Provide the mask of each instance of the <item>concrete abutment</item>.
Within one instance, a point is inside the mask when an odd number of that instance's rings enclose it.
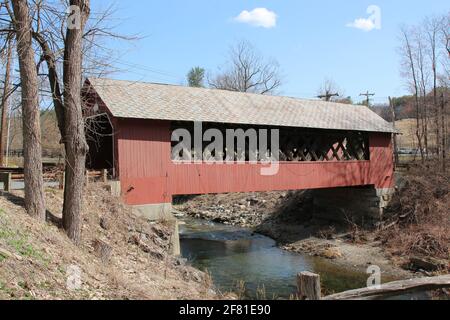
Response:
[[[350,187],[313,190],[314,218],[320,220],[326,220],[336,222],[348,222],[350,221],[359,225],[375,225],[381,221],[383,217],[384,211],[388,206],[395,192],[394,188],[379,189],[372,186],[366,187]]]

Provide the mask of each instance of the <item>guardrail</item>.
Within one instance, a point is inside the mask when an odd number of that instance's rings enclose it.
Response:
[[[43,149],[42,152],[42,157],[58,158],[63,156],[63,155],[60,149]],[[24,150],[22,149],[12,149],[14,150],[10,150],[6,153],[7,152],[4,152],[4,156],[11,157],[16,157],[20,158],[24,156]]]
[[[9,193],[12,189],[12,181],[24,181],[24,168],[0,168],[0,183],[2,182],[4,185],[4,191]],[[45,181],[59,182],[59,188],[64,190],[65,180],[65,172],[57,168],[52,168],[52,170],[48,169],[44,169],[43,177]],[[92,180],[97,181],[102,181],[106,183],[108,180],[108,170],[104,170],[92,171],[86,171],[86,184],[89,184]]]

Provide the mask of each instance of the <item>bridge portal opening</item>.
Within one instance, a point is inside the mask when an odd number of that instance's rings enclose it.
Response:
[[[87,161],[86,165],[89,170],[102,170],[107,169],[110,175],[115,176],[114,153],[114,130],[111,122],[107,114],[103,114],[92,117],[86,119],[86,136],[89,148],[89,152],[87,156]]]

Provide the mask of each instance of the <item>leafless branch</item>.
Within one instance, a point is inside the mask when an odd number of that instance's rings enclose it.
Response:
[[[276,90],[281,86],[281,81],[279,73],[279,64],[274,60],[270,60],[266,61],[259,55],[251,44],[245,40],[230,49],[229,60],[226,71],[220,72],[211,79],[209,81],[210,86],[217,89],[264,94],[274,94]]]

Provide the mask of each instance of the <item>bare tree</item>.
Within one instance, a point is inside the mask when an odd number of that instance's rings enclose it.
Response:
[[[443,72],[440,82],[444,92],[442,93],[440,110],[441,120],[440,126],[441,128],[441,145],[442,151],[441,155],[442,167],[443,172],[446,173],[447,169],[447,156],[449,136],[448,127],[448,123],[447,119],[448,115],[448,103],[450,87],[450,35],[449,31],[450,19],[450,12],[443,16],[440,26],[441,30],[440,31],[442,42],[444,48],[444,52],[442,55],[442,66]]]
[[[54,3],[50,1],[35,1],[31,11],[26,1],[13,1],[15,33],[18,43],[19,60],[21,65],[21,87],[23,95],[24,142],[25,162],[27,162],[27,155],[39,156],[39,160],[31,162],[39,164],[40,168],[34,170],[33,177],[42,177],[42,168],[39,120],[39,87],[43,96],[46,92],[43,81],[39,79],[37,71],[43,67],[43,61],[46,66],[44,74],[49,83],[48,92],[50,92],[57,116],[57,120],[66,153],[66,173],[63,212],[63,226],[70,238],[78,245],[81,236],[82,210],[86,155],[88,148],[86,140],[81,97],[83,56],[92,44],[85,44],[101,33],[107,33],[106,29],[101,29],[95,24],[88,34],[84,32],[90,13],[90,0],[72,0],[67,3],[70,7],[71,12],[67,16],[65,3]],[[36,183],[25,181],[25,187],[43,195],[42,186],[38,187]],[[27,137],[30,133],[35,138],[40,150],[31,147]],[[34,118],[30,120],[30,116],[26,112],[31,104],[35,107]],[[35,61],[39,48],[42,54],[37,65]],[[33,38],[38,45],[37,49],[33,47]],[[30,124],[38,123],[30,129]],[[45,219],[45,209],[42,204],[43,211]],[[7,1],[4,7],[8,7]]]
[[[257,52],[251,43],[245,41],[241,41],[230,49],[229,60],[224,72],[220,72],[209,81],[209,85],[214,88],[218,89],[242,92],[246,92],[262,94],[274,94],[281,85],[281,80],[279,72],[279,64],[274,60],[264,60]]]
[[[443,151],[442,154],[442,169],[445,174],[447,170],[447,127],[446,118],[445,107],[447,102],[445,100],[445,95],[443,92],[441,95],[441,120],[442,128],[441,126],[442,132],[442,136],[441,147]]]
[[[33,37],[39,45],[42,51],[41,62],[46,61],[47,74],[51,95],[57,116],[57,120],[66,154],[66,168],[63,213],[63,226],[69,236],[77,245],[80,241],[81,237],[83,193],[85,177],[85,165],[88,146],[86,141],[84,121],[82,111],[81,91],[82,81],[83,41],[85,27],[90,14],[90,0],[71,0],[70,5],[73,10],[67,18],[52,7],[47,7],[41,2],[39,7],[41,14],[37,15],[37,27],[33,33]],[[62,63],[63,85],[61,89],[61,77],[59,76],[58,59],[59,50],[55,50],[61,43],[62,39],[63,58]],[[60,40],[54,28],[61,25],[61,21],[64,21],[68,19],[65,36]],[[41,12],[57,13],[53,20],[49,14],[45,15]],[[43,25],[48,28],[41,29]],[[44,15],[46,20],[42,20]]]
[[[46,210],[44,201],[41,138],[38,82],[37,69],[32,42],[32,21],[27,1],[19,0],[12,0],[13,11],[10,9],[8,3],[6,3],[7,8],[10,13],[16,35],[17,49],[21,81],[23,124],[24,163],[25,183],[25,206],[28,214],[42,221],[46,220]]]
[[[440,108],[439,108],[437,87],[438,75],[438,57],[439,59],[438,44],[439,34],[442,24],[442,19],[435,17],[431,18],[427,18],[424,23],[425,32],[427,36],[427,42],[429,59],[431,64],[432,79],[433,85],[433,106],[434,116],[439,119]],[[438,157],[441,151],[440,144],[440,137],[441,131],[439,125],[436,125],[436,150]]]
[[[40,89],[41,98],[47,103],[49,98],[55,110],[58,126],[61,136],[61,143],[64,144],[66,156],[66,173],[63,212],[63,226],[70,238],[76,243],[80,243],[82,217],[82,198],[85,179],[85,161],[88,148],[85,133],[85,125],[82,112],[81,90],[83,76],[100,76],[112,70],[111,59],[113,55],[102,43],[101,38],[109,38],[131,40],[137,38],[121,36],[113,32],[113,28],[109,24],[109,18],[113,12],[111,7],[101,12],[95,12],[93,20],[87,20],[90,16],[90,0],[59,1],[40,0],[32,2],[33,6],[29,13],[31,18],[32,36],[36,45],[34,48],[35,56],[38,62],[36,68],[39,73],[38,85]],[[106,53],[103,57],[100,53]]]
[[[427,94],[429,82],[429,66],[426,59],[425,46],[425,41],[422,28],[420,25],[419,27],[412,31],[413,35],[413,40],[415,44],[414,52],[413,53],[415,58],[417,69],[418,74],[419,94],[421,117],[421,123],[423,131],[424,152],[427,159],[429,154],[428,133],[428,121],[429,123],[428,115]]]
[[[414,53],[414,48],[411,41],[411,30],[405,27],[401,29],[402,42],[401,53],[402,51],[403,64],[404,70],[405,68],[404,74],[410,82],[414,96],[415,101],[416,117],[416,136],[422,160],[423,162],[425,159],[423,144],[423,136],[421,128],[420,98],[419,97],[420,93],[417,66],[417,64]]]
[[[416,113],[416,136],[423,160],[435,154],[443,163],[448,147],[442,141],[447,139],[447,124],[444,98],[439,99],[439,92],[447,93],[449,89],[450,69],[448,43],[448,28],[450,21],[450,14],[439,17],[428,17],[419,25],[408,28],[401,28],[402,42],[403,74],[409,85],[414,96]],[[435,135],[435,141],[431,135],[433,131]],[[436,153],[428,153],[433,149]]]
[[[450,14],[449,12],[446,16],[445,15],[441,24],[441,29],[443,36],[447,53],[450,59],[450,34],[448,26],[450,25]]]
[[[1,102],[1,120],[0,143],[0,166],[4,166],[4,159],[5,151],[7,143],[7,125],[9,106],[9,100],[11,93],[11,86],[12,60],[12,50],[13,52],[12,43],[12,38],[10,33],[5,42],[6,49],[6,53],[5,60],[6,58],[5,68],[5,72],[3,92]]]

